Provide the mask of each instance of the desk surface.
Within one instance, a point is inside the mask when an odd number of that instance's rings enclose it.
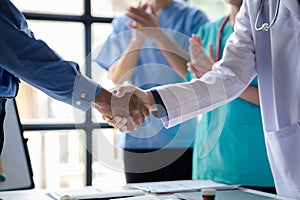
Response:
[[[45,191],[39,190],[17,190],[19,191],[14,191],[0,192],[0,198],[4,200],[53,200],[52,198],[48,197],[45,193]]]
[[[19,199],[26,200],[53,200],[53,199],[46,195],[46,191],[44,190],[38,190],[32,189],[34,190],[28,190],[12,191],[0,192],[0,198],[4,200],[21,200]],[[257,195],[258,196],[253,199],[252,197],[251,200],[259,199],[258,200],[262,199],[271,200],[291,200],[293,199],[279,197],[275,195],[257,191],[251,190],[244,190],[245,192]],[[171,194],[167,194],[169,195],[158,195],[158,197],[162,200],[178,200],[179,198]],[[216,200],[221,200],[226,199],[222,194],[222,190],[218,195],[218,190]],[[232,200],[241,200],[238,195],[233,198],[230,199]]]

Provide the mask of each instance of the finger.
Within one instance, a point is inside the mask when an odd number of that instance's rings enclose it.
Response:
[[[145,122],[145,119],[143,115],[141,114],[137,114],[139,115],[135,115],[130,118],[131,123],[134,128],[137,129]]]
[[[200,43],[194,39],[192,38],[190,38],[189,41],[190,45],[189,43],[189,49],[191,54],[195,54],[199,53],[199,51],[201,47],[201,43]]]
[[[119,128],[119,131],[122,132],[131,132],[135,130],[131,123],[132,122],[128,122],[127,124],[126,122],[126,125]]]
[[[127,122],[128,124],[128,119],[125,117],[115,116],[114,119],[116,122],[116,126],[118,127],[122,127],[126,125]]]
[[[145,116],[144,116],[142,111],[140,110],[145,107],[143,104],[138,105],[140,104],[137,102],[135,102],[133,106],[132,104],[130,107],[130,119],[132,123],[135,127],[138,126],[139,126],[144,123],[145,119]]]
[[[135,29],[139,27],[135,24],[132,24],[128,22],[125,23],[125,24],[128,28],[133,29]]]
[[[116,127],[114,128],[118,128],[118,127],[116,123],[113,118],[109,120],[107,120],[107,123],[111,126]]]
[[[145,118],[142,114],[142,113],[135,115],[130,118],[132,126],[133,126],[134,130],[139,129],[141,125],[145,122]]]
[[[195,34],[194,33],[193,38],[198,44],[199,44],[203,46],[202,41],[199,35]]]
[[[191,63],[187,63],[188,67],[188,70],[193,73],[196,78],[200,78],[202,76],[199,70]]]
[[[146,10],[148,7],[148,3],[145,3],[138,8],[140,8],[145,11],[146,11]]]
[[[150,3],[150,8],[151,14],[156,16],[155,9],[154,11],[154,6],[151,4]]]
[[[191,61],[192,62],[196,62],[197,58],[199,57],[201,52],[200,51],[199,44],[194,41],[191,41],[189,48],[190,55]]]
[[[102,118],[106,121],[108,121],[112,119],[110,116],[106,115],[102,115]]]
[[[136,8],[132,8],[132,7],[125,13],[126,15],[126,16],[130,18],[140,24],[146,24],[149,20],[149,16],[144,10]]]
[[[137,88],[135,86],[131,85],[127,85],[125,86],[120,86],[120,87],[116,89],[115,96],[119,98],[124,96],[128,93],[134,93],[134,92]]]
[[[141,111],[144,117],[144,119],[148,117],[149,117],[149,115],[150,113],[148,108],[147,107],[143,107],[142,106]]]

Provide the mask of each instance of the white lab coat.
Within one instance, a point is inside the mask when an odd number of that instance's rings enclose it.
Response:
[[[158,87],[157,90],[166,106],[168,114],[168,118],[163,119],[166,127],[173,126],[186,120],[213,109],[239,96],[241,92],[245,89],[257,73],[258,77],[261,107],[268,154],[278,194],[284,196],[300,199],[300,85],[300,6],[298,0],[281,0],[278,17],[272,28],[267,32],[254,30],[255,21],[259,7],[260,0],[244,0],[236,21],[235,31],[229,39],[224,54],[223,59],[214,65],[213,71],[207,73],[199,80],[194,80],[189,83],[185,83]],[[270,22],[275,14],[276,0],[266,0],[264,4],[264,8],[258,22],[259,25],[265,22]]]

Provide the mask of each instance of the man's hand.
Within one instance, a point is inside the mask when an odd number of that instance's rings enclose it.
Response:
[[[156,104],[155,106],[155,101],[151,92],[142,90],[132,85],[123,85],[114,89],[113,92],[117,99],[118,98],[123,98],[126,96],[133,96],[138,97],[139,100],[147,107],[148,111],[153,111],[157,109]],[[132,130],[130,123],[127,123],[127,118],[124,117],[119,115],[114,115],[114,117],[112,118],[108,116],[104,116],[104,118],[110,125],[117,126],[121,132],[131,132]],[[134,127],[133,126],[134,130],[138,128],[139,127]]]
[[[191,60],[192,61],[187,63],[188,70],[192,72],[196,78],[198,78],[202,77],[202,75],[209,71],[211,71],[211,68],[212,66],[215,62],[213,54],[213,47],[211,44],[210,49],[210,57],[205,54],[204,48],[201,40],[199,36],[194,34],[193,34],[189,41],[190,43],[189,49]]]
[[[103,118],[111,125],[115,127],[120,129],[122,132],[126,131],[130,132],[138,128],[142,124],[143,124],[145,120],[149,115],[149,109],[145,106],[143,101],[139,99],[136,95],[128,93],[125,94],[121,97],[116,97],[110,92],[102,88],[100,92],[91,105],[103,114]]]

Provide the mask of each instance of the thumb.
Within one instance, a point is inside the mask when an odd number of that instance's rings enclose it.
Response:
[[[150,13],[156,16],[156,13],[154,9],[153,4],[150,4]]]
[[[123,97],[125,94],[130,93],[134,93],[137,88],[135,86],[131,85],[122,85],[116,89],[115,92],[115,96],[121,98],[119,97]]]

